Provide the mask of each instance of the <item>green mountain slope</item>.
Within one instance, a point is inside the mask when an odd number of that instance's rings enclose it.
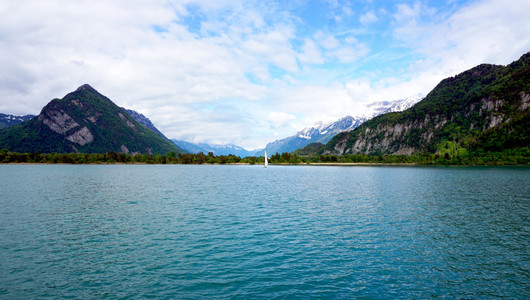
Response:
[[[23,123],[0,131],[0,148],[6,148],[14,152],[66,153],[70,152],[93,153],[105,153],[110,151],[126,153],[146,153],[150,154],[159,153],[164,154],[171,151],[182,153],[183,151],[172,143],[136,121],[120,107],[88,85],[83,85],[73,92],[68,94],[62,99],[54,99],[44,107],[38,117]]]
[[[456,151],[502,151],[508,149],[529,147],[530,141],[530,53],[526,53],[518,60],[507,66],[501,66],[484,64],[442,81],[421,101],[406,111],[382,115],[364,123],[355,130],[336,135],[319,153],[336,155],[353,154],[410,154],[416,152],[441,152],[452,147]]]

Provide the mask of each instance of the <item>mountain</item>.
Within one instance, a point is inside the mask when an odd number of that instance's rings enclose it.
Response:
[[[66,153],[70,152],[93,153],[105,153],[111,151],[134,154],[135,153],[164,154],[171,151],[182,153],[183,151],[175,145],[141,124],[135,120],[108,98],[98,92],[90,86],[86,84],[61,99],[54,99],[45,106],[37,117],[15,126],[0,130],[0,148],[5,148],[15,152]]]
[[[158,130],[153,124],[150,119],[149,119],[142,114],[133,110],[124,108],[122,107],[123,110],[127,112],[128,115],[141,124],[150,129],[164,138],[166,139],[168,138]]]
[[[19,116],[6,114],[0,113],[0,129],[6,128],[9,127],[20,124],[33,118],[37,116],[33,115],[29,115]]]
[[[201,152],[207,154],[210,152],[214,153],[214,155],[227,155],[231,154],[242,157],[253,156],[256,151],[249,151],[239,146],[229,144],[225,145],[219,145],[203,143],[192,143],[184,141],[178,140],[172,140],[175,144],[184,150],[194,154]]]
[[[342,132],[347,132],[356,128],[366,121],[380,114],[391,112],[401,111],[410,107],[422,99],[418,96],[392,101],[381,101],[368,104],[364,106],[364,113],[354,117],[348,116],[342,118],[334,122],[327,123],[319,122],[313,126],[305,128],[294,135],[283,139],[277,140],[266,145],[264,150],[258,151],[257,154],[262,155],[265,149],[269,153],[275,153],[292,152],[313,143],[320,143],[324,144],[330,141],[336,135]]]
[[[348,116],[334,122],[328,123],[318,122],[314,126],[305,128],[294,135],[283,139],[277,140],[266,145],[265,149],[259,151],[257,155],[263,155],[264,150],[271,154],[276,153],[292,152],[296,150],[304,147],[312,143],[326,143],[335,135],[344,131],[352,130],[367,120],[363,117],[359,118]]]
[[[321,153],[338,155],[363,153],[368,154],[410,154],[418,151],[435,153],[444,148],[455,147],[462,153],[469,151],[500,151],[511,149],[529,147],[530,141],[530,52],[508,66],[483,64],[455,76],[443,80],[421,101],[403,112],[389,113],[371,119],[352,131],[338,134],[325,145]]]

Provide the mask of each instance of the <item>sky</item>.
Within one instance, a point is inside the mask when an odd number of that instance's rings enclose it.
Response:
[[[87,83],[119,105],[143,113],[169,138],[197,142],[238,145],[250,149],[262,148],[269,142],[292,135],[317,121],[330,122],[345,116],[361,114],[366,103],[424,96],[443,79],[460,73],[481,63],[507,65],[530,50],[530,0],[495,0],[385,1],[365,0],[351,1],[329,0],[314,1],[228,0],[36,0],[0,0],[0,112],[19,115],[36,114],[52,99],[59,98]]]

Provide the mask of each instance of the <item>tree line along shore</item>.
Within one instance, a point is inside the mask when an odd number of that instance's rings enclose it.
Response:
[[[341,155],[324,155],[302,156],[291,153],[274,154],[269,159],[269,164],[280,164],[301,165],[306,164],[339,165],[358,164],[435,165],[530,165],[530,148],[519,148],[498,152],[456,153],[415,153],[411,155],[369,155],[363,154]],[[158,154],[128,154],[111,151],[104,153],[20,153],[12,152],[4,148],[0,152],[0,163],[6,164],[13,163],[72,164],[247,164],[251,165],[264,163],[264,156],[253,156],[242,158],[235,155],[215,155],[211,152],[207,154],[202,153],[194,154],[178,154],[171,152],[164,155]]]

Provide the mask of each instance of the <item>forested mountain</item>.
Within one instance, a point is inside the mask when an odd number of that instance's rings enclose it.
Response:
[[[110,151],[126,153],[146,153],[150,154],[159,153],[164,154],[171,151],[182,153],[183,151],[168,140],[137,122],[121,108],[90,86],[85,84],[61,99],[54,99],[45,106],[37,117],[23,123],[0,131],[0,148],[5,148],[15,152],[66,153],[70,152],[93,153],[105,153]]]
[[[13,126],[25,122],[37,116],[34,115],[27,115],[21,116],[6,114],[0,113],[0,129]]]
[[[483,64],[450,78],[443,80],[421,101],[405,111],[381,115],[366,122],[354,130],[336,135],[321,151],[321,153],[338,155],[351,154],[410,154],[418,151],[434,153],[448,147],[457,153],[464,153],[469,150],[476,151],[502,151],[508,149],[528,147],[530,142],[530,53],[526,53],[518,60],[507,66]]]

